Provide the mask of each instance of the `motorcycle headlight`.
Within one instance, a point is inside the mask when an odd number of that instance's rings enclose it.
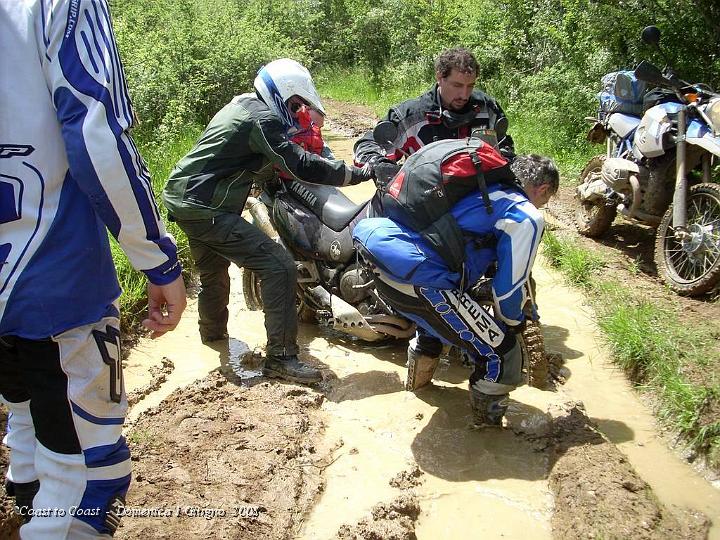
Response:
[[[720,98],[716,98],[711,100],[705,112],[709,118],[712,123],[712,126],[715,133],[720,133]]]

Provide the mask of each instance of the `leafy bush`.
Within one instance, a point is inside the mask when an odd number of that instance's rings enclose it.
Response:
[[[258,68],[265,63],[279,57],[291,57],[308,64],[309,55],[302,43],[295,43],[288,34],[278,28],[280,23],[271,12],[272,24],[264,24],[263,2],[250,2],[246,5],[228,0],[133,0],[115,4],[113,13],[115,30],[136,112],[141,122],[140,129],[146,137],[171,138],[182,131],[187,125],[204,124],[235,95],[249,91]]]

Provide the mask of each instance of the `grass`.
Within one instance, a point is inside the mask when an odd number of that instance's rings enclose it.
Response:
[[[165,219],[167,212],[160,200],[160,194],[169,175],[176,162],[190,149],[200,133],[200,127],[194,126],[173,138],[159,141],[153,139],[148,135],[135,136],[135,140],[147,164],[152,176],[153,187],[161,213]],[[127,333],[136,330],[146,310],[146,279],[142,273],[134,269],[114,238],[110,237],[112,253],[120,285],[123,291],[120,301],[123,331]],[[164,219],[167,230],[173,235],[177,243],[179,256],[184,268],[190,268],[190,256],[185,235],[176,225]]]
[[[340,101],[365,105],[371,108],[380,119],[385,116],[391,107],[403,101],[420,95],[428,90],[431,84],[423,81],[415,81],[410,84],[387,84],[380,88],[371,84],[369,75],[361,69],[341,70],[333,69],[319,72],[314,78],[321,95]]]
[[[555,137],[552,129],[548,129],[547,124],[538,120],[531,114],[523,113],[519,111],[509,110],[507,112],[510,122],[510,132],[515,142],[516,152],[521,153],[534,153],[551,157],[556,163],[561,173],[561,179],[566,182],[570,181],[574,182],[589,160],[595,155],[604,153],[604,148],[585,141],[573,142],[562,141],[559,137]]]
[[[715,412],[720,396],[720,385],[714,374],[707,351],[712,349],[716,335],[711,327],[688,326],[673,313],[643,298],[635,296],[631,290],[617,283],[602,280],[593,261],[597,257],[567,238],[562,238],[548,231],[543,243],[543,255],[553,267],[558,268],[570,282],[581,287],[587,292],[597,316],[599,326],[612,350],[614,362],[621,366],[641,389],[647,390],[657,397],[657,412],[660,418],[684,439],[693,451],[706,455],[711,466],[720,469],[720,423]]]
[[[583,287],[587,287],[591,285],[594,276],[604,265],[602,259],[594,254],[577,246],[568,240],[561,237],[548,230],[544,235],[543,244],[544,255],[552,265],[562,270],[572,284]]]

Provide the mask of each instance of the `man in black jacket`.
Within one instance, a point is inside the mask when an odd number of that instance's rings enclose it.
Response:
[[[190,152],[180,160],[172,172],[163,193],[163,198],[170,215],[187,235],[192,256],[200,276],[201,288],[198,298],[200,335],[204,342],[226,339],[230,285],[228,268],[231,261],[260,275],[268,342],[265,374],[309,384],[321,380],[321,372],[297,360],[296,267],[293,258],[285,249],[240,216],[253,182],[266,180],[281,171],[288,177],[306,181],[340,186],[355,184],[371,178],[371,167],[358,168],[338,160],[329,160],[307,151],[288,139],[288,130],[293,126],[299,109],[303,106],[311,107],[324,115],[324,110],[308,70],[293,60],[280,58],[260,69],[254,82],[255,92],[238,96],[216,114]]]
[[[436,84],[427,92],[419,97],[405,101],[391,108],[384,120],[388,120],[397,126],[398,133],[389,151],[384,151],[373,138],[372,132],[368,132],[354,145],[355,164],[374,164],[376,175],[381,182],[388,180],[400,169],[397,163],[403,157],[434,141],[468,137],[473,133],[498,146],[504,156],[510,158],[514,157],[514,142],[506,132],[507,121],[503,110],[494,98],[474,88],[479,68],[477,61],[470,51],[461,47],[446,50],[437,57],[435,64]]]
[[[374,139],[371,131],[367,133],[354,145],[354,157],[357,165],[371,164],[379,186],[387,184],[401,168],[397,162],[428,144],[439,140],[465,138],[471,135],[478,136],[497,147],[504,156],[511,160],[515,156],[513,139],[507,133],[507,120],[501,107],[493,97],[474,89],[479,67],[474,55],[465,48],[459,47],[446,50],[439,55],[435,63],[436,84],[427,92],[419,97],[405,101],[391,108],[384,120],[392,122],[397,128],[397,136],[388,150],[383,149]],[[414,347],[414,355],[409,355],[408,366],[411,372],[416,368],[413,364],[416,358],[438,358],[442,348],[442,341],[426,334],[419,334]],[[380,198],[377,194],[372,203],[372,211],[375,216],[383,216]]]

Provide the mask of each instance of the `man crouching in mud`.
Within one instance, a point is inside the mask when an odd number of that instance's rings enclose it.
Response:
[[[528,299],[526,283],[530,275],[544,227],[544,219],[539,210],[559,188],[559,172],[550,159],[534,155],[516,156],[510,167],[520,185],[497,184],[488,186],[487,191],[492,206],[489,212],[480,190],[460,199],[450,210],[465,238],[465,273],[453,272],[421,234],[387,217],[367,219],[358,223],[353,235],[362,252],[374,267],[378,292],[393,308],[417,324],[417,334],[408,347],[408,373],[407,390],[414,391],[429,383],[438,364],[443,342],[461,348],[475,363],[469,380],[470,400],[476,427],[501,426],[508,405],[509,395],[522,381],[522,353],[516,335],[523,331],[525,319],[524,308]],[[490,316],[461,284],[474,284],[494,263],[498,268],[491,284],[496,318]],[[425,152],[431,146],[425,146],[418,152]]]

